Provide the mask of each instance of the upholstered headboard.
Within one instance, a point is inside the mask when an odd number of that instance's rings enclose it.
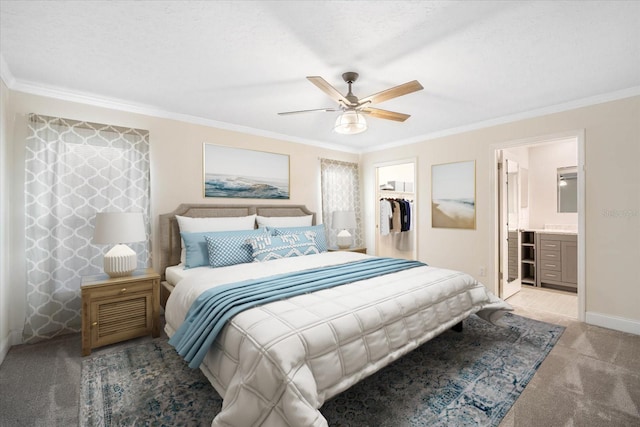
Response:
[[[238,217],[256,214],[260,216],[271,217],[299,216],[312,215],[312,224],[316,225],[316,218],[315,213],[310,211],[303,205],[248,205],[234,204],[230,205],[202,204],[181,204],[174,211],[159,216],[160,261],[159,272],[164,280],[165,269],[170,266],[179,264],[181,252],[181,239],[176,215],[192,217]]]

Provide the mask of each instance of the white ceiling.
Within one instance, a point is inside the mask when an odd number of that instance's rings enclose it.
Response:
[[[3,81],[12,89],[177,118],[289,140],[359,151],[421,140],[474,127],[640,93],[640,2],[630,1],[166,1],[0,1],[0,56]],[[318,74],[345,94],[347,88],[340,75],[347,70],[361,73],[353,91],[360,98],[417,78],[426,89],[374,106],[413,115],[404,123],[368,118],[369,130],[363,134],[347,136],[331,132],[337,113],[312,113],[278,117],[276,112],[336,106],[328,97],[304,77]]]

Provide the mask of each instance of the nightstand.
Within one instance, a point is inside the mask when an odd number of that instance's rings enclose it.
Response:
[[[81,286],[82,306],[82,356],[89,355],[94,348],[150,334],[154,337],[160,336],[159,302],[160,298],[160,276],[151,269],[133,271],[133,275],[122,277],[112,278],[105,274],[83,277]]]
[[[344,249],[338,248],[329,248],[328,251],[330,252],[341,251],[345,251],[361,253],[366,254],[367,250],[366,247],[352,247]]]

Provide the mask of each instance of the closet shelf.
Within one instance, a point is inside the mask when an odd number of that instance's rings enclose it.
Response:
[[[382,190],[378,192],[379,198],[394,198],[409,199],[413,200],[413,199],[415,195],[414,193],[403,192],[391,191],[382,191]]]

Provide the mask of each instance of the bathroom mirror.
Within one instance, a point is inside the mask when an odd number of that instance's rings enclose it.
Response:
[[[577,167],[565,167],[557,169],[557,211],[560,213],[573,213],[577,212]]]

